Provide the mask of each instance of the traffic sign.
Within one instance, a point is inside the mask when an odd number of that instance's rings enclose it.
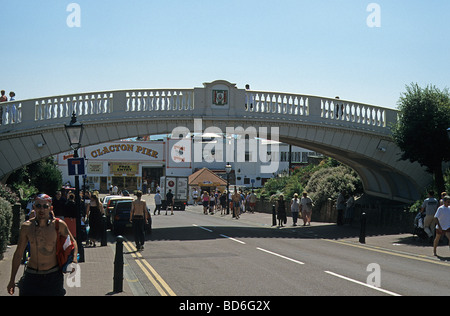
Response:
[[[84,158],[75,158],[73,159],[68,159],[68,172],[69,176],[77,176],[84,175],[85,173],[85,165]]]

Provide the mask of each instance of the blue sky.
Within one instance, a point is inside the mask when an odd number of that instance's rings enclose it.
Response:
[[[15,91],[19,99],[94,91],[147,88],[186,88],[201,87],[202,83],[222,79],[235,83],[242,89],[248,82],[253,90],[277,91],[333,97],[394,108],[405,85],[417,81],[420,85],[433,84],[441,88],[450,87],[450,1],[444,0],[278,0],[128,0],[0,0],[2,11],[0,24],[3,47],[0,51],[1,68],[0,89]],[[70,13],[65,10],[72,1],[80,5],[81,28],[68,28],[66,21]],[[366,11],[368,5],[373,2],[381,6],[381,27],[369,28],[366,21],[370,13]]]

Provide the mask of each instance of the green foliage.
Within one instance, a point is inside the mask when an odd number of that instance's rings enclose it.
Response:
[[[350,168],[346,166],[340,166],[336,167],[329,167],[323,168],[314,173],[307,184],[306,189],[309,193],[309,195],[314,202],[316,206],[319,210],[329,197],[334,200],[337,199],[339,192],[344,191],[348,194],[357,194],[363,192],[362,183],[358,175]]]
[[[26,200],[32,193],[46,193],[53,196],[61,187],[62,183],[62,175],[60,171],[57,167],[52,157],[47,158],[25,167],[15,172],[9,177],[8,182],[16,191],[22,189],[23,194],[21,198]]]
[[[15,193],[7,186],[2,184],[0,184],[0,198],[2,198],[11,204],[14,204],[18,202],[19,200],[19,199]]]
[[[1,259],[6,248],[9,242],[11,236],[11,232],[12,218],[13,217],[11,204],[6,200],[0,197],[0,259]]]
[[[435,174],[435,181],[440,191],[444,189],[442,173],[442,161],[450,161],[450,141],[447,135],[447,130],[450,126],[450,94],[448,89],[441,90],[433,86],[428,86],[424,88],[419,87],[418,84],[412,84],[406,87],[406,91],[401,97],[399,101],[399,109],[401,113],[398,122],[392,127],[393,138],[402,151],[402,159],[420,163],[423,166],[427,167],[428,171]]]
[[[362,182],[357,173],[350,168],[343,165],[331,158],[323,160],[319,165],[309,165],[295,170],[290,177],[286,177],[270,179],[262,190],[260,194],[270,199],[270,203],[278,199],[279,194],[283,193],[287,200],[291,199],[295,193],[301,194],[306,190],[314,202],[317,209],[320,209],[323,204],[329,198],[336,199],[339,192],[343,190],[347,193],[358,194],[363,192]]]

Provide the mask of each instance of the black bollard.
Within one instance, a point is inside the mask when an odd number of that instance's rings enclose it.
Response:
[[[360,234],[359,241],[361,244],[365,244],[366,242],[366,228],[367,218],[366,213],[362,213],[361,216],[361,223]]]
[[[277,220],[276,211],[276,207],[274,204],[272,207],[272,226],[277,226]]]
[[[113,291],[114,293],[118,293],[123,292],[123,269],[124,265],[123,252],[123,246],[124,238],[121,236],[117,236],[116,239],[116,251],[115,255],[114,268],[113,287],[114,287]]]
[[[107,215],[103,214],[102,219],[102,233],[101,242],[101,246],[107,246],[107,225],[106,216]]]

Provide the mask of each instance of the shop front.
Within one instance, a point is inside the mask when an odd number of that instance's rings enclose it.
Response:
[[[138,142],[134,141],[117,141],[80,149],[80,156],[85,157],[86,169],[86,186],[91,190],[98,190],[102,193],[108,193],[111,187],[117,186],[119,191],[127,190],[131,193],[137,190],[144,190],[144,186],[149,188],[153,180],[155,189],[159,182],[160,177],[164,175],[164,168],[166,164],[165,155],[165,142],[159,141]],[[62,172],[63,177],[63,181],[72,183],[73,179],[67,173],[67,160],[70,155],[66,154],[62,154],[57,157],[59,167]]]

